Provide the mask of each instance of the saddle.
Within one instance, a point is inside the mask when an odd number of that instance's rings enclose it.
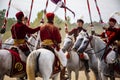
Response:
[[[13,48],[16,50],[14,51],[15,50],[7,50],[11,53],[12,57],[12,66],[10,74],[11,77],[14,77],[15,76],[26,72],[26,63],[23,62],[23,60],[22,62],[20,57],[18,51],[15,51],[18,49]]]
[[[27,56],[29,55],[30,51],[27,45],[25,44],[21,44],[16,46]],[[11,48],[12,50],[18,53],[19,53],[17,49],[18,48],[12,47]]]
[[[61,65],[60,61],[56,55],[54,49],[52,47],[44,45],[44,46],[41,47],[49,50],[53,52],[55,56],[55,58],[53,66],[53,74],[55,74],[61,71],[60,63]]]

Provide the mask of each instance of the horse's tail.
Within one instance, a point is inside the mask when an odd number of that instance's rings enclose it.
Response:
[[[27,59],[26,68],[28,80],[35,80],[35,71],[37,67],[36,66],[37,62],[36,61],[38,57],[39,54],[37,54],[36,50],[31,53],[30,54]]]

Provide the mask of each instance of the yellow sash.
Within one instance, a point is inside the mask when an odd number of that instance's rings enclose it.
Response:
[[[25,40],[23,39],[14,39],[14,45],[24,44],[25,42]]]
[[[54,44],[52,40],[51,39],[47,39],[42,41],[42,45],[53,45]]]

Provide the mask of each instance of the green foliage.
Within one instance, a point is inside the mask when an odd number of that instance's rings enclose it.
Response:
[[[4,22],[5,11],[7,10],[3,9],[4,10],[0,10],[0,29],[3,24]]]
[[[35,27],[39,25],[43,15],[43,11],[39,12],[38,11],[37,18],[33,21],[34,22],[30,24],[32,25],[30,26]]]
[[[13,24],[17,23],[16,22],[15,18],[8,18],[7,27],[6,25],[7,31],[11,31],[10,30]]]
[[[7,20],[6,31],[3,37],[3,41],[11,36],[11,34],[10,30],[12,25],[16,22],[15,18],[8,18]],[[6,10],[4,9],[2,10],[0,10],[0,30],[1,28],[2,27],[4,23],[5,13]]]

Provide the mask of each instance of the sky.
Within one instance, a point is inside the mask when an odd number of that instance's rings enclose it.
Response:
[[[86,22],[90,22],[89,14],[87,6],[87,0],[66,0],[67,2],[66,6],[68,7],[75,12],[76,15],[75,18],[74,18],[72,13],[68,11],[67,12],[67,17],[68,15],[71,19],[72,24],[74,21],[75,23],[77,19],[81,18]],[[97,0],[98,4],[101,14],[102,18],[104,22],[108,22],[108,20],[113,13],[117,11],[119,11],[120,13],[120,0]],[[27,15],[29,14],[31,2],[33,0],[12,0],[11,6],[9,14],[9,17],[15,17],[16,12],[17,12],[19,11],[15,8],[21,9],[19,10],[25,11],[23,12]],[[31,17],[31,21],[34,21],[37,16],[37,13],[45,8],[46,0],[34,0],[33,8]],[[90,4],[91,12],[92,16],[92,20],[95,21],[99,22],[97,21],[99,21],[99,17],[95,4],[94,0],[89,0]],[[0,0],[0,10],[5,9],[9,8],[8,7],[8,4],[9,0]],[[57,15],[57,16],[64,20],[64,9],[60,8],[54,13]],[[47,12],[51,12],[54,11],[54,10],[56,6],[56,5],[49,1],[48,8],[47,7]]]

